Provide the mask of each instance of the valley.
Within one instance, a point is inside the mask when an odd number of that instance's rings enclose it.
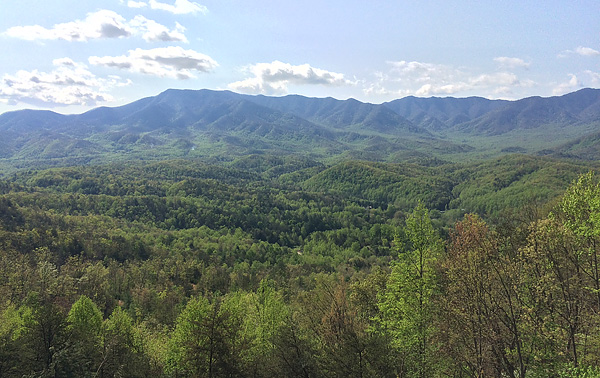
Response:
[[[406,98],[379,105],[327,98],[246,96],[227,92],[171,90],[118,108],[99,108],[75,116],[43,111],[22,111],[0,114],[0,292],[0,376],[255,377],[473,377],[486,376],[586,378],[600,376],[599,264],[600,163],[597,157],[600,90],[584,90],[556,98],[531,98],[513,102],[468,98]]]

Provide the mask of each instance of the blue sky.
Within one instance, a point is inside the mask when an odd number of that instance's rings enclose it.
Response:
[[[0,44],[4,54],[0,54],[0,113],[24,108],[49,109],[63,113],[81,112],[99,106],[117,106],[173,88],[229,90],[241,93],[274,95],[297,94],[317,97],[354,98],[367,102],[378,103],[411,95],[423,97],[440,96],[516,99],[534,95],[545,96],[561,95],[585,87],[600,87],[600,4],[596,1],[460,1],[363,1],[209,0],[196,2],[189,0],[8,0],[0,2]]]

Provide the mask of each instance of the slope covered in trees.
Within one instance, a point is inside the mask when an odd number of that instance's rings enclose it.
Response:
[[[158,161],[179,158],[200,158],[232,161],[250,154],[297,154],[321,161],[365,160],[383,162],[414,162],[438,160],[453,162],[476,158],[486,159],[516,152],[591,160],[597,159],[597,130],[600,123],[600,89],[583,89],[566,95],[548,98],[532,97],[516,101],[488,100],[481,98],[404,98],[383,104],[363,103],[354,99],[310,98],[296,95],[277,97],[243,95],[225,91],[171,89],[152,97],[145,98],[120,107],[94,109],[82,114],[64,115],[47,111],[24,110],[0,114],[0,173],[21,169],[89,164],[105,164],[116,161],[147,160]]]
[[[0,181],[0,377],[26,376],[305,377],[460,377],[505,376],[509,377],[594,376],[599,370],[600,285],[598,261],[600,196],[594,165],[515,155],[480,163],[443,165],[386,164],[354,161],[328,166],[304,158],[249,156],[221,165],[188,160],[20,171]]]

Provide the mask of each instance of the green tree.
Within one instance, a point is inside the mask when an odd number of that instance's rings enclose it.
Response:
[[[26,372],[22,370],[23,357],[27,354],[27,350],[23,346],[23,335],[26,331],[25,324],[25,319],[31,316],[31,309],[26,306],[19,307],[9,302],[5,304],[0,312],[0,376],[4,377],[19,376]]]
[[[274,288],[274,282],[267,280],[262,280],[255,293],[246,293],[247,306],[245,310],[244,327],[245,339],[249,341],[248,360],[248,365],[255,375],[262,376],[278,376],[285,375],[282,371],[276,344],[290,315],[290,309],[284,301],[282,293]]]
[[[529,310],[525,304],[530,295],[526,291],[526,281],[524,274],[526,261],[514,255],[512,249],[504,250],[503,244],[496,233],[490,230],[485,222],[476,215],[466,214],[461,222],[457,222],[451,233],[446,257],[443,264],[445,282],[443,298],[440,302],[443,316],[440,320],[444,337],[444,353],[452,360],[457,371],[465,371],[474,376],[489,376],[500,375],[513,378],[526,376],[538,349],[537,329],[527,322]]]
[[[586,328],[585,334],[589,335],[582,343],[581,354],[578,358],[578,363],[600,365],[600,338],[598,331],[600,331],[600,184],[592,171],[583,175],[568,188],[558,204],[550,215],[550,219],[554,219],[564,225],[565,230],[572,234],[573,254],[570,258],[577,265],[573,268],[580,270],[583,282],[581,296],[584,316],[582,327]]]
[[[381,341],[377,334],[369,332],[369,323],[366,318],[362,317],[350,298],[349,283],[334,275],[318,275],[315,279],[315,288],[298,296],[298,311],[295,319],[298,323],[298,334],[304,330],[305,339],[298,340],[297,345],[303,347],[302,352],[298,357],[304,357],[304,376],[347,377],[394,376],[394,366],[386,366],[380,363],[387,355],[380,352],[386,349],[377,344]],[[307,355],[312,355],[315,357],[306,359]]]
[[[143,352],[141,342],[134,327],[132,318],[121,307],[117,306],[113,311],[110,316],[104,323],[103,348],[102,359],[98,372],[103,377],[123,376],[132,377],[146,377],[149,369],[149,365]]]
[[[77,339],[84,339],[95,345],[99,345],[101,341],[102,325],[103,320],[101,312],[93,301],[83,294],[72,306],[67,316],[67,321],[68,323],[67,330],[71,332]]]
[[[526,270],[522,286],[529,292],[524,306],[528,309],[530,328],[538,330],[538,352],[536,356],[541,368],[550,374],[562,363],[572,362],[576,367],[579,363],[582,342],[586,335],[586,323],[584,274],[581,269],[581,261],[576,251],[573,236],[563,225],[553,219],[542,219],[531,226],[528,243],[522,250],[522,254],[527,263],[524,267]]]
[[[436,268],[442,244],[440,239],[433,227],[428,212],[423,203],[419,203],[412,213],[407,216],[405,230],[407,241],[403,251],[398,254],[398,260],[393,263],[384,294],[380,298],[379,307],[381,311],[383,325],[393,336],[393,342],[405,362],[405,369],[408,376],[421,378],[434,376],[436,372],[437,346],[433,338],[435,331],[434,319],[435,307],[434,297],[438,291],[438,281]]]
[[[196,377],[236,377],[242,375],[243,369],[242,357],[247,344],[242,335],[243,313],[239,305],[239,297],[231,296],[226,298],[215,297],[211,303],[206,297],[196,297],[191,299],[177,320],[175,329],[169,345],[168,369],[172,374]]]
[[[68,290],[65,286],[66,277],[61,277],[56,266],[48,260],[49,255],[46,249],[35,250],[38,260],[34,278],[35,282],[31,284],[32,289],[24,303],[31,309],[24,318],[24,329],[23,342],[27,351],[26,356],[27,360],[24,364],[24,368],[41,376],[54,375],[56,371],[56,366],[60,363],[65,343],[66,311],[63,305],[65,300],[64,295]]]
[[[72,305],[67,317],[67,325],[65,335],[66,339],[64,348],[60,356],[60,361],[57,365],[56,370],[59,375],[66,376],[91,377],[95,376],[100,366],[102,359],[102,343],[103,321],[101,312],[95,304],[86,296],[82,296]]]

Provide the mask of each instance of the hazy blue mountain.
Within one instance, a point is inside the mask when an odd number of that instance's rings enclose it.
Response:
[[[31,131],[46,130],[51,130],[65,123],[68,117],[51,111],[41,110],[21,110],[19,111],[6,112],[0,115],[0,131],[4,132],[11,131],[9,132],[23,133]]]
[[[594,123],[600,121],[600,90],[594,89],[582,89],[582,90],[561,96],[547,98],[537,97],[531,97],[508,103],[504,106],[485,114],[478,118],[456,126],[464,132],[479,134],[497,135],[520,129],[533,129],[543,126],[553,126],[558,129],[586,123]]]
[[[78,115],[63,115],[49,111],[22,110],[0,114],[0,168],[41,164],[62,165],[74,161],[95,161],[135,159],[162,159],[176,157],[211,157],[227,159],[247,154],[275,153],[283,155],[293,153],[316,159],[355,159],[381,161],[431,161],[485,157],[512,152],[552,154],[597,159],[597,148],[592,145],[600,131],[600,90],[584,89],[567,95],[547,98],[533,97],[515,101],[491,100],[476,97],[464,98],[421,98],[409,97],[378,105],[358,101],[353,99],[311,98],[295,95],[277,97],[242,95],[227,91],[197,90],[171,90],[118,107],[101,107]]]
[[[416,124],[429,130],[441,130],[466,122],[470,121],[508,104],[508,101],[498,100],[490,100],[479,97],[457,98],[448,97],[444,98],[435,97],[427,98],[421,98],[409,96],[404,98],[384,103],[385,106]]]
[[[262,105],[285,112],[289,112],[318,124],[340,129],[354,129],[366,132],[371,131],[389,134],[402,134],[406,133],[429,134],[426,130],[416,125],[385,106],[361,102],[354,99],[338,100],[331,98],[312,98],[296,95],[291,95],[282,97],[254,96],[250,100]]]

